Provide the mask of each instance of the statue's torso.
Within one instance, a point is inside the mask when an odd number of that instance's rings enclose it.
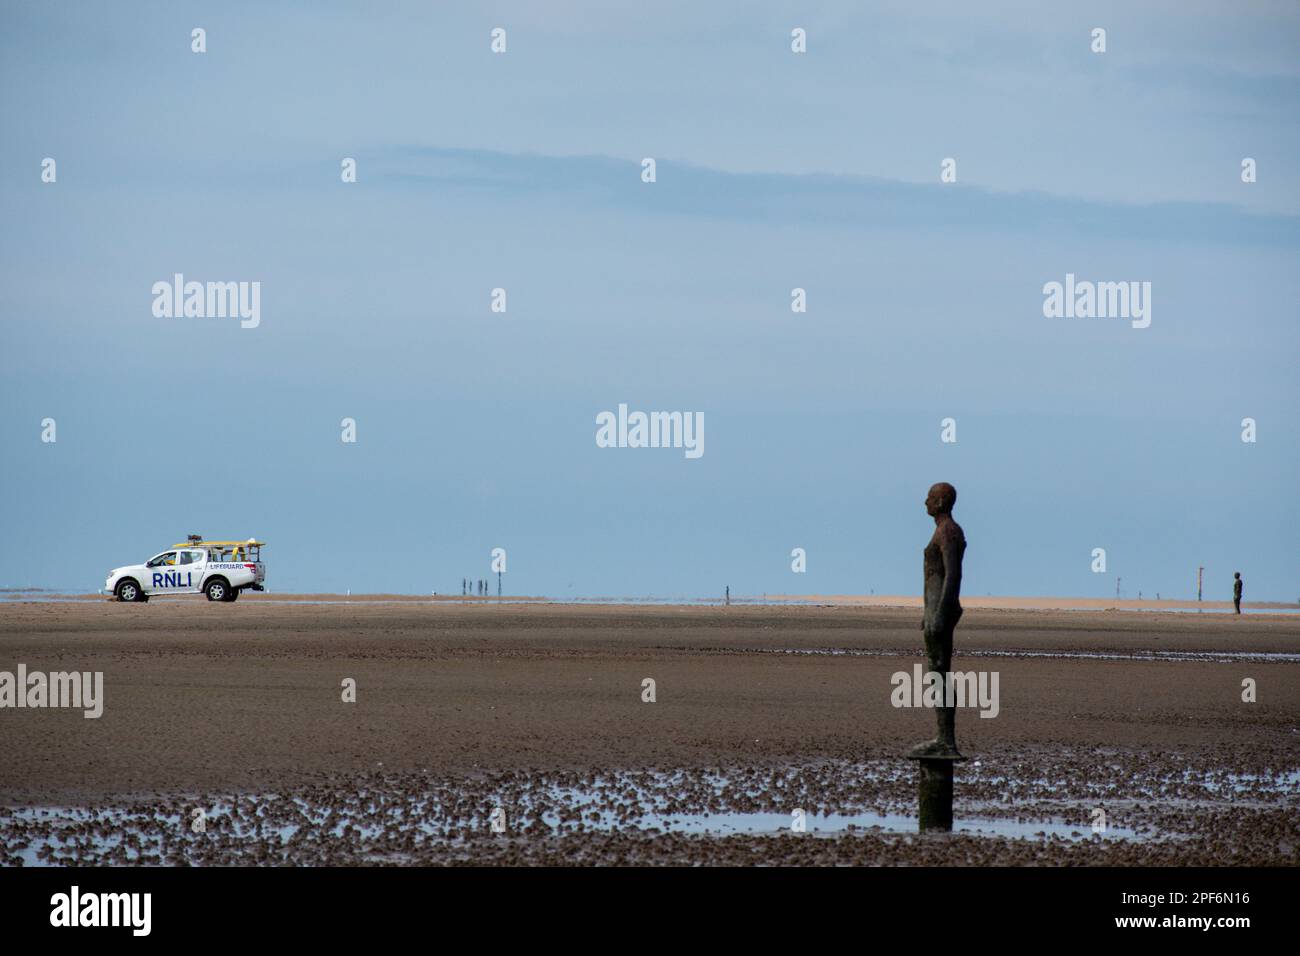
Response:
[[[956,540],[957,551],[956,555],[958,563],[962,559],[966,545],[963,532],[957,523],[951,520],[935,527],[935,532],[924,551],[924,621],[927,627],[932,625],[940,609],[946,576],[943,555],[943,546],[946,538],[950,537]],[[949,609],[949,617],[953,624],[960,613],[960,603]]]

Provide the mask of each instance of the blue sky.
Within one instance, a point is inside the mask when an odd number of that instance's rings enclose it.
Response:
[[[0,7],[0,206],[0,404],[4,531],[0,584],[97,588],[107,568],[142,559],[189,532],[266,538],[274,590],[457,591],[462,576],[487,576],[491,548],[508,549],[507,592],[556,596],[802,593],[917,593],[929,521],[920,505],[932,481],[953,481],[969,542],[966,593],[1093,595],[1188,595],[1203,563],[1211,597],[1228,597],[1232,570],[1243,570],[1249,600],[1300,596],[1297,533],[1300,189],[1300,15],[1286,4],[999,5],[976,16],[959,4],[659,5],[618,10],[572,2],[543,5],[164,4]],[[179,271],[192,279],[262,282],[262,323],[153,317],[151,285]],[[1043,317],[1041,286],[1069,272],[1091,280],[1152,282],[1153,323]],[[707,453],[596,447],[595,415],[618,406],[704,412]],[[791,27],[808,29],[808,54],[789,52]],[[488,311],[492,288],[507,288],[508,313]],[[359,182],[340,182],[342,157],[358,159]],[[791,288],[807,288],[808,313],[790,312]],[[642,157],[658,159],[658,182],[640,182]],[[938,182],[943,158],[957,158],[958,182]],[[790,572],[791,548],[807,549],[808,573]],[[1094,26],[1107,28],[1107,53],[1088,51]],[[208,53],[190,52],[192,27],[207,29]],[[507,29],[507,54],[487,49],[495,26]],[[1240,182],[1244,156],[1257,159],[1259,182]],[[40,183],[45,156],[58,160],[58,183]],[[940,443],[942,418],[957,419],[957,443]],[[341,418],[357,420],[358,442],[340,442]],[[1107,549],[1107,574],[1091,573],[1094,547]],[[44,417],[57,420],[57,443],[40,442]],[[1239,440],[1246,416],[1258,421],[1258,442]]]

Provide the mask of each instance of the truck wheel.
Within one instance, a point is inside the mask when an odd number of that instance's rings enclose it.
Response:
[[[238,598],[240,593],[240,589],[230,588],[229,593],[225,600],[232,602],[236,601]]]
[[[205,586],[205,592],[209,601],[225,601],[230,600],[229,595],[231,590],[227,582],[224,578],[217,577],[210,580]]]
[[[128,578],[120,582],[116,589],[116,595],[119,600],[125,602],[137,602],[147,600],[147,598],[139,584],[133,579]]]

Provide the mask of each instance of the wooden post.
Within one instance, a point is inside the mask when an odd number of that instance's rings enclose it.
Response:
[[[967,759],[963,757],[949,758],[921,757],[916,759],[919,765],[918,798],[920,831],[932,830],[951,831],[953,822],[954,773],[956,763]]]

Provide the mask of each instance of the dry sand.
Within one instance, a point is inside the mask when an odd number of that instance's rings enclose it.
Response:
[[[958,630],[956,668],[999,671],[1001,712],[994,720],[960,712],[958,738],[971,761],[958,772],[957,817],[1072,822],[1084,838],[922,837],[876,830],[826,838],[645,832],[632,809],[666,799],[678,813],[789,812],[791,804],[831,812],[914,813],[912,770],[901,754],[934,730],[931,712],[890,706],[891,675],[921,660],[919,618],[915,610],[859,607],[493,605],[450,603],[295,604],[263,598],[216,606],[197,598],[129,605],[106,601],[0,604],[0,669],[104,671],[106,707],[97,721],[69,711],[0,710],[0,851],[13,863],[40,845],[50,860],[212,862],[874,862],[1295,863],[1300,743],[1300,619],[1293,617],[968,609]],[[35,823],[24,807],[117,807],[117,822],[69,835],[56,822]],[[624,825],[546,824],[544,814],[566,816],[562,787],[581,789]],[[1113,842],[1086,838],[1090,808],[1100,805],[1143,837]],[[194,805],[226,808],[206,835],[195,835],[176,821]],[[240,824],[261,817],[302,831],[290,845]],[[509,806],[510,833],[490,833],[485,807]],[[340,701],[342,679],[357,680],[357,703]],[[1243,678],[1258,682],[1258,702],[1241,701]],[[656,681],[657,702],[642,702],[642,679]]]

